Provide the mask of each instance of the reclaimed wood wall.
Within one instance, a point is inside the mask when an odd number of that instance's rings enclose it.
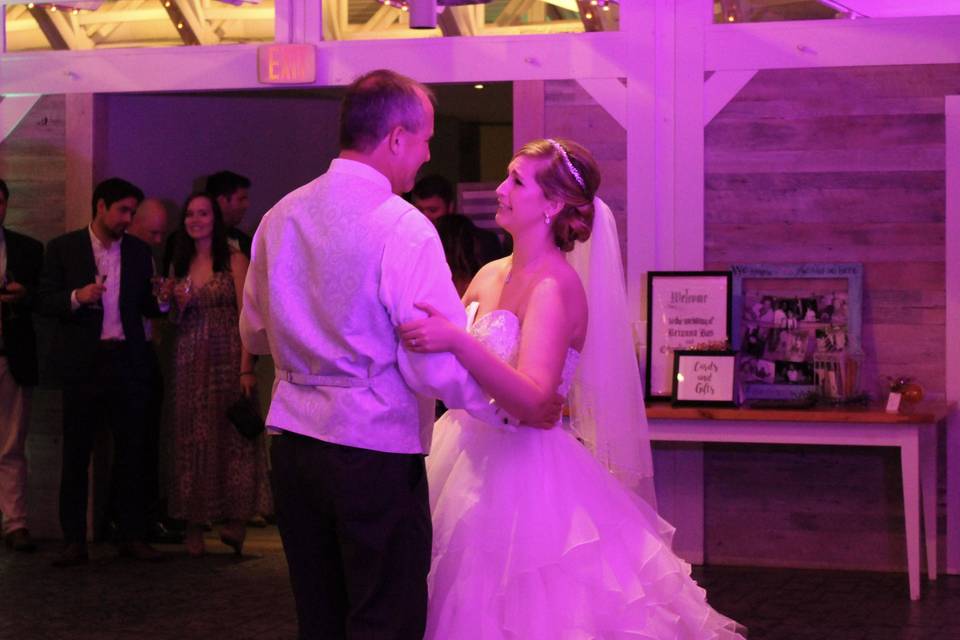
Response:
[[[766,71],[760,72],[706,128],[706,268],[726,268],[738,262],[860,262],[864,264],[863,344],[865,360],[863,389],[878,394],[885,376],[904,375],[915,378],[930,394],[944,394],[944,96],[960,92],[960,66],[945,65]]]
[[[36,238],[44,242],[64,232],[65,186],[64,176],[66,165],[65,140],[65,100],[63,95],[43,96],[27,114],[8,138],[0,142],[0,176],[8,185],[11,195],[5,226]]]
[[[43,96],[7,138],[0,143],[0,176],[7,184],[11,192],[5,226],[45,242],[64,232],[66,151],[65,136],[65,100],[63,95]],[[42,538],[60,537],[57,512],[61,447],[60,392],[48,385],[43,384],[33,391],[32,416],[28,438],[29,477],[28,486],[29,525],[33,534]],[[37,323],[42,363],[48,350],[51,323],[40,319]]]
[[[732,264],[762,262],[860,262],[864,264],[863,348],[866,353],[861,386],[876,397],[883,393],[885,376],[906,375],[919,381],[930,396],[943,396],[945,383],[944,172],[944,95],[960,94],[960,65],[761,71],[705,129],[705,268],[728,269]],[[899,569],[905,567],[899,461],[892,451],[816,447],[711,446],[705,454],[706,560],[713,563]],[[574,82],[547,82],[546,87],[546,133],[586,141],[597,153],[605,172],[605,197],[623,206],[622,129],[610,125],[588,95]]]
[[[861,262],[864,266],[862,389],[881,398],[887,376],[910,376],[921,384],[929,396],[942,398],[945,390],[944,137],[944,96],[960,93],[960,65],[942,65],[761,71],[705,129],[705,267],[728,268],[731,264],[749,262]],[[707,482],[707,559],[716,562],[895,569],[905,566],[899,461],[894,451],[810,448],[717,447],[709,450],[705,463]]]

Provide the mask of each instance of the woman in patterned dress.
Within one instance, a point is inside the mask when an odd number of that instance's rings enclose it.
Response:
[[[227,408],[242,395],[254,397],[253,357],[242,348],[237,325],[248,258],[228,244],[225,227],[217,202],[207,194],[197,193],[186,199],[170,267],[176,280],[172,316],[176,324],[174,416],[169,507],[171,515],[187,521],[186,547],[191,556],[204,554],[203,523],[224,520],[219,538],[239,555],[245,538],[245,522],[256,514],[271,512],[265,445],[262,435],[251,441],[241,436],[227,418]]]

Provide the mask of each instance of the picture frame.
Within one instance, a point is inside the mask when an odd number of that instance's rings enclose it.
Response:
[[[729,348],[731,333],[732,272],[727,271],[650,271],[647,277],[646,370],[644,381],[645,401],[668,401],[672,399],[674,378],[675,350],[705,349],[724,350]]]
[[[863,268],[861,263],[787,263],[783,264],[733,264],[733,347],[738,355],[738,376],[743,402],[795,402],[824,397],[840,399],[853,396],[857,385],[861,356],[861,328]]]
[[[737,393],[736,380],[737,362],[736,353],[731,350],[679,350],[674,352],[674,376],[672,396],[674,406],[692,406],[735,407],[737,403]]]

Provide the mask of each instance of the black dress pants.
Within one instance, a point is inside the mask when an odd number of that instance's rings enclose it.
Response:
[[[86,541],[86,518],[88,494],[88,468],[97,430],[105,427],[111,429],[114,445],[112,473],[114,488],[118,540],[122,542],[136,541],[144,539],[144,482],[145,408],[149,400],[149,379],[145,372],[137,369],[124,342],[102,342],[98,348],[93,368],[82,381],[73,379],[63,385],[63,455],[59,505],[59,512],[65,543],[80,543]]]
[[[271,448],[276,514],[288,564],[297,610],[300,640],[420,640],[425,630],[427,598],[426,578],[430,567],[432,534],[424,459],[422,455],[386,453],[333,444],[287,432],[274,438]]]

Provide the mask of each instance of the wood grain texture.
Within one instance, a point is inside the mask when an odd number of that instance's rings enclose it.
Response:
[[[705,239],[707,268],[724,269],[738,262],[860,262],[864,264],[862,388],[879,399],[885,397],[888,377],[907,376],[919,381],[930,397],[945,393],[945,271],[944,96],[960,93],[960,65],[761,71],[706,128]],[[899,460],[892,452],[860,452],[819,447],[710,446],[706,455],[706,557],[709,562],[796,566],[901,569],[905,564]]]
[[[0,144],[0,177],[8,184],[11,194],[5,225],[44,242],[62,233],[65,202],[64,175],[66,163],[64,147],[65,143],[65,125],[64,96],[53,95],[43,97],[25,117],[9,137]]]

